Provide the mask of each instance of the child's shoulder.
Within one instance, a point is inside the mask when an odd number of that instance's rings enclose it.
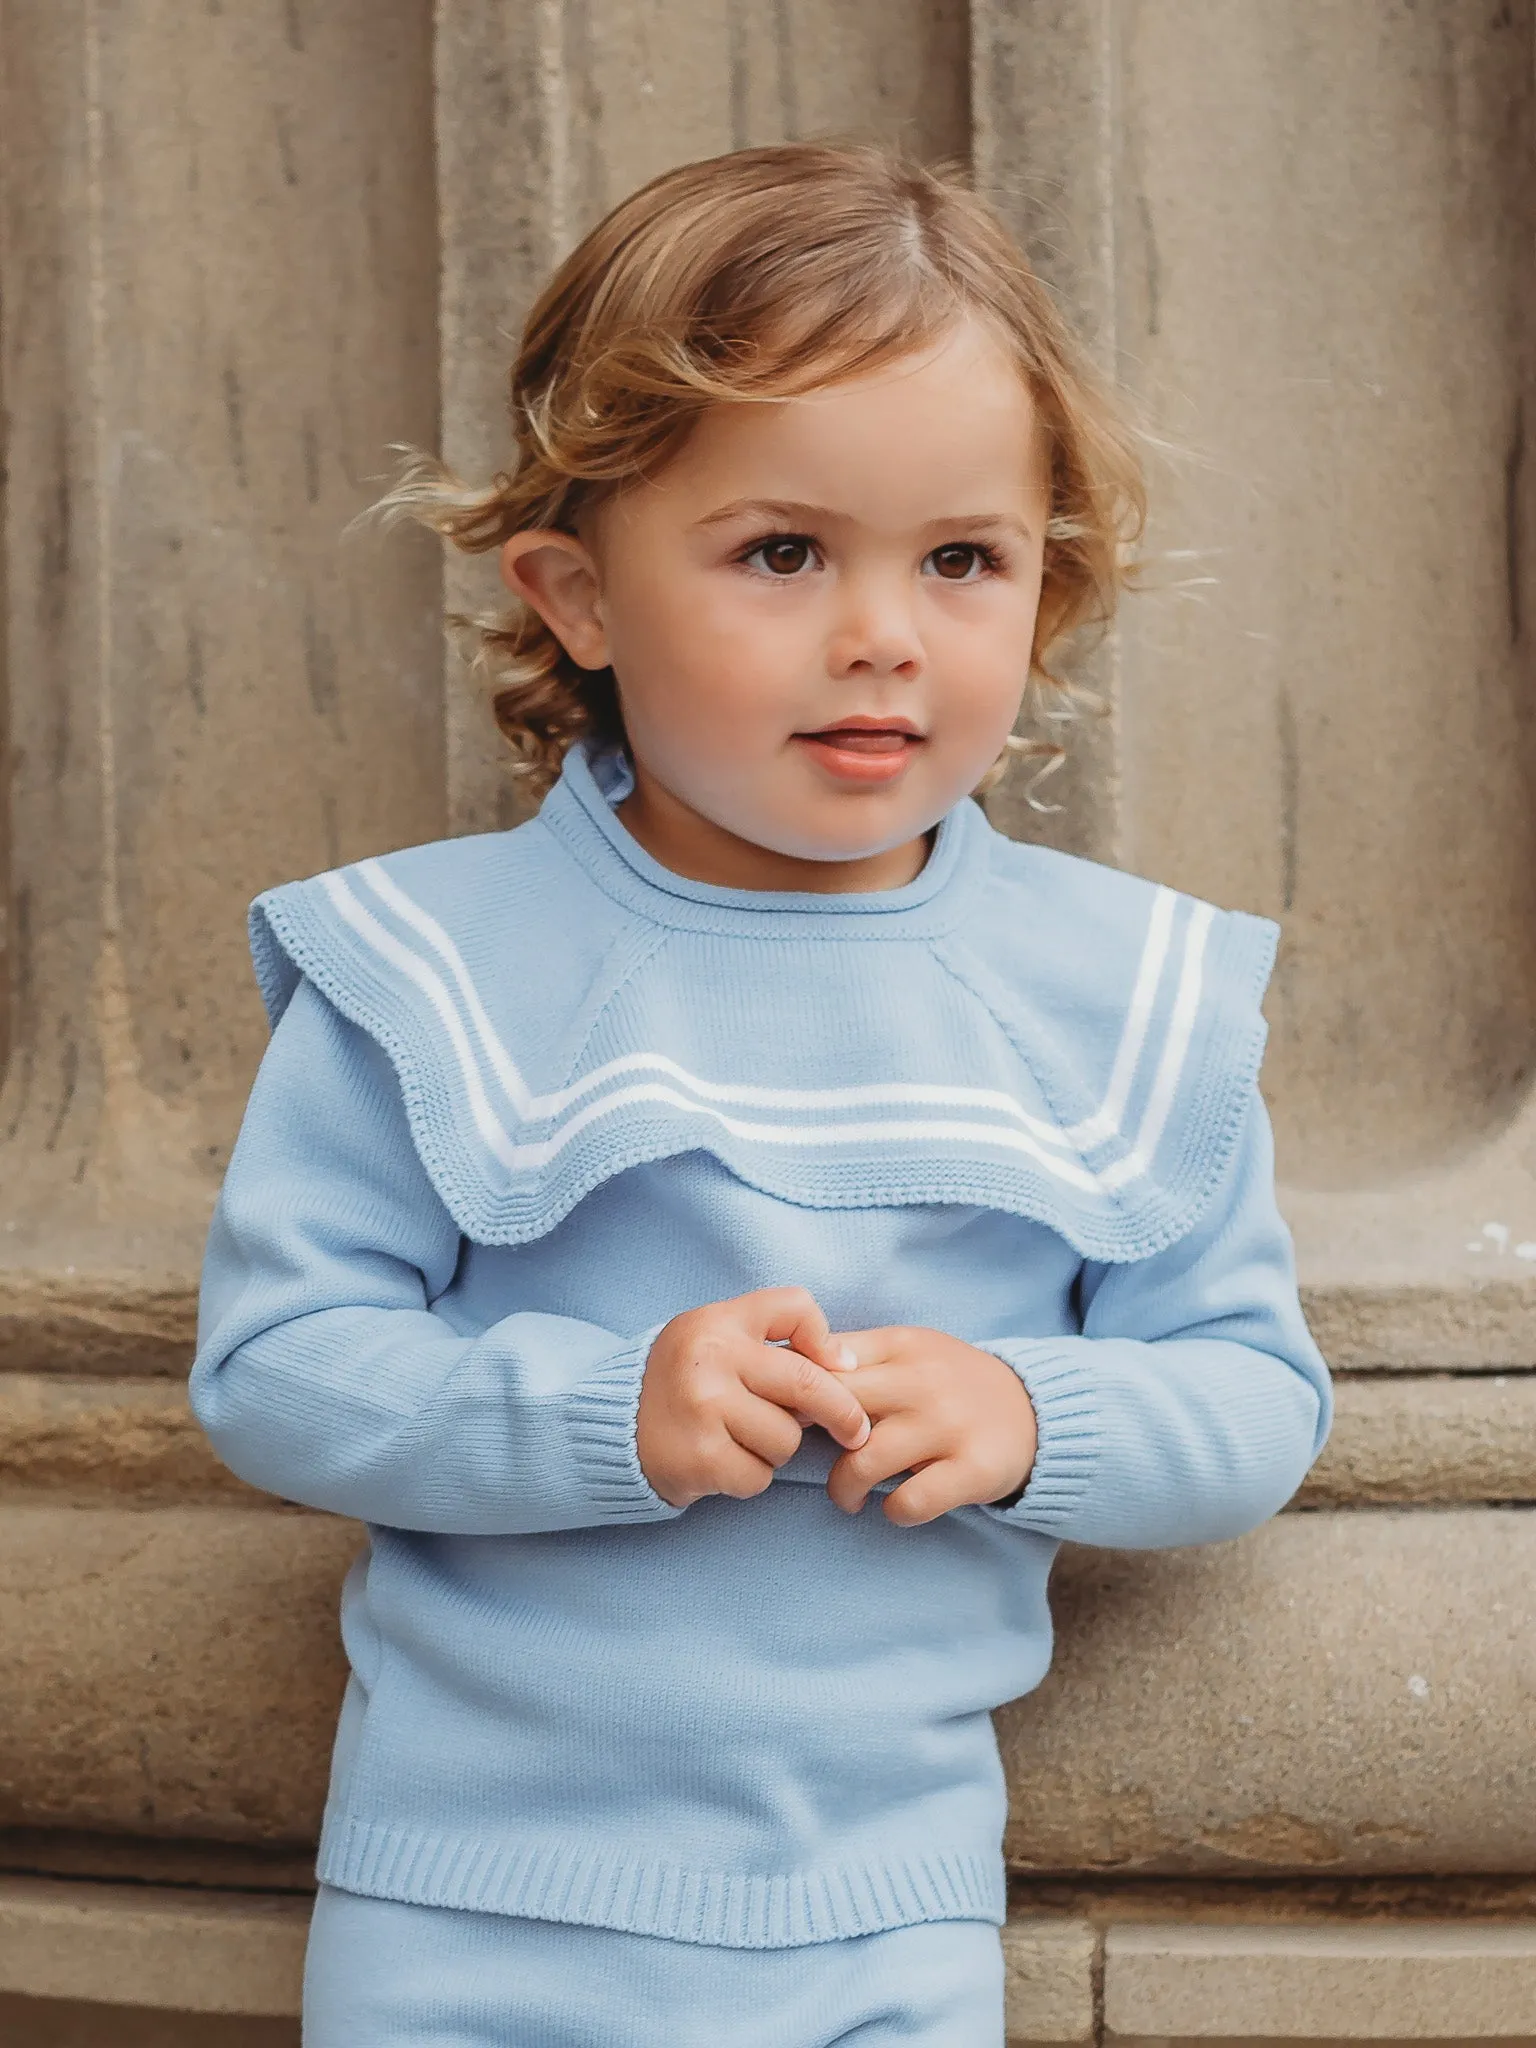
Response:
[[[1161,903],[1177,904],[1260,934],[1279,930],[1272,920],[1245,911],[1229,909],[1131,870],[1041,844],[1019,841],[993,829],[987,839],[991,909],[1000,910],[1008,898],[1027,899],[1031,906],[1064,921],[1085,924],[1106,938],[1121,934],[1134,940]]]
[[[567,982],[575,999],[626,920],[535,817],[512,829],[440,838],[385,852],[266,889],[248,907],[248,932],[255,973],[271,1023],[276,1024],[302,974],[346,1011],[355,1001],[338,1001],[342,986],[368,982],[378,990],[403,980],[434,1000],[440,984],[461,1000],[474,983],[465,955],[474,957],[474,975],[496,972],[538,994],[546,1011]]]
[[[487,910],[505,902],[505,892],[512,891],[520,907],[527,898],[543,901],[585,891],[583,875],[539,814],[511,828],[440,837],[365,857],[264,892],[267,898],[297,889],[327,888],[332,892],[336,878],[376,883],[381,877],[426,904],[456,904],[473,916],[483,901]]]
[[[989,835],[986,885],[978,893],[961,943],[985,960],[995,979],[1027,995],[1032,1003],[1067,1007],[1087,1026],[1097,1014],[1107,1028],[1120,1029],[1128,1013],[1163,999],[1175,1015],[1200,1010],[1256,1011],[1272,969],[1280,929],[1270,918],[1227,908],[1127,870],[993,832]]]

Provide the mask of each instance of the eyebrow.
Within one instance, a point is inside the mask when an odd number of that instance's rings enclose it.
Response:
[[[807,522],[846,521],[849,516],[826,507],[801,501],[766,499],[743,499],[723,506],[693,522],[695,529],[706,529],[752,515]],[[930,527],[986,527],[1006,529],[1030,539],[1030,530],[1024,522],[1010,515],[993,511],[941,515],[925,523]]]

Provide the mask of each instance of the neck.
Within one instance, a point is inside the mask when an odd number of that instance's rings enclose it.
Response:
[[[683,878],[712,885],[750,890],[836,894],[871,892],[902,887],[913,880],[925,865],[935,837],[932,831],[894,848],[847,860],[813,860],[779,852],[742,838],[697,812],[657,782],[639,762],[634,763],[635,788],[616,808],[616,814],[636,841],[658,862]]]

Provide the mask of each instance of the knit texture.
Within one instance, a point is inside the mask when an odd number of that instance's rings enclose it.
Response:
[[[1166,1247],[1196,1221],[1231,1155],[1264,1047],[1260,1000],[1274,956],[1274,924],[1200,903],[1132,876],[1005,839],[969,801],[945,818],[926,869],[904,890],[849,896],[763,894],[690,883],[650,860],[612,814],[618,765],[575,750],[537,820],[517,831],[432,843],[265,892],[251,907],[251,942],[259,981],[274,1024],[302,975],[386,1050],[399,1080],[416,1149],[440,1197],[467,1237],[492,1245],[540,1238],[605,1178],[633,1166],[705,1147],[748,1184],[800,1205],[981,1204],[1047,1222],[1088,1258],[1134,1261]]]
[[[753,1948],[814,1943],[932,1919],[1002,1919],[1004,1790],[988,1709],[1037,1685],[1051,1657],[1046,1575],[1060,1540],[1147,1547],[1236,1536],[1284,1504],[1327,1433],[1328,1379],[1301,1317],[1256,1072],[1273,929],[1099,867],[1003,841],[968,802],[946,817],[926,868],[907,889],[854,897],[763,895],[686,882],[648,859],[613,814],[623,768],[576,753],[539,819],[510,833],[432,844],[269,892],[252,906],[253,959],[274,1026],[208,1236],[191,1399],[219,1454],[249,1483],[370,1525],[342,1602],[351,1677],[337,1740],[318,1870],[341,1890]],[[809,1286],[836,1328],[937,1327],[993,1352],[1024,1380],[1040,1420],[1040,1456],[1021,1498],[901,1530],[871,1503],[848,1518],[824,1494],[837,1446],[815,1429],[762,1496],[672,1508],[649,1487],[634,1448],[640,1384],[655,1331],[685,1307],[787,1282]]]

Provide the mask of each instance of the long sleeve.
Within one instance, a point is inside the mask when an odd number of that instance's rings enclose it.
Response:
[[[650,1336],[624,1335],[560,1315],[511,1313],[474,1338],[458,1334],[432,1306],[454,1278],[460,1234],[417,1158],[395,1072],[371,1038],[344,1019],[307,980],[300,982],[265,1051],[208,1235],[200,1297],[198,1350],[189,1385],[193,1409],[223,1461],[245,1481],[302,1504],[404,1529],[466,1535],[509,1534],[667,1520],[678,1514],[648,1486],[634,1450],[635,1417]]]
[[[1085,1265],[1080,1282],[1081,1336],[994,1341],[985,1346],[1018,1371],[1037,1409],[1040,1448],[1029,1483],[1013,1506],[988,1510],[1005,1520],[1063,1540],[1108,1547],[1157,1548],[1226,1539],[1254,1528],[1288,1501],[1322,1446],[1332,1417],[1328,1372],[1305,1325],[1298,1300],[1290,1235],[1274,1203],[1272,1134],[1263,1102],[1255,1091],[1235,1155],[1201,1223],[1166,1252],[1136,1262]]]

